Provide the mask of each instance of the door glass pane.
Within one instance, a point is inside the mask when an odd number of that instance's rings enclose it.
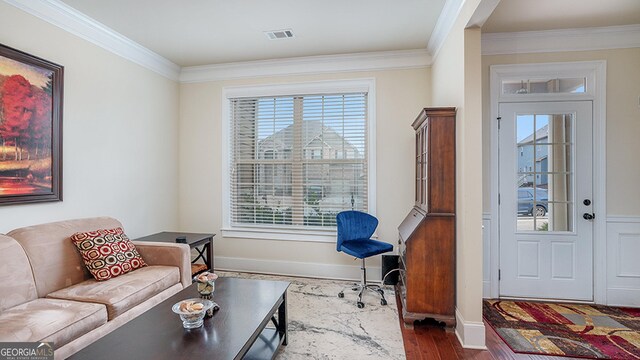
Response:
[[[573,114],[537,114],[533,115],[519,115],[516,120],[517,141],[517,224],[516,228],[518,232],[529,231],[574,231],[574,225],[574,167]]]
[[[424,126],[422,131],[423,135],[422,162],[421,166],[422,176],[422,204],[426,207],[428,204],[428,185],[427,187],[428,178],[430,175],[427,170],[428,168],[428,154],[427,154],[429,147],[429,140],[428,125]]]
[[[517,115],[516,120],[517,136],[517,140],[518,144],[523,144],[530,143],[533,139],[534,119],[534,115]]]
[[[417,205],[420,202],[421,192],[420,186],[421,182],[420,166],[421,160],[421,138],[420,133],[416,133],[416,137],[415,152],[416,156],[415,163],[415,201]]]

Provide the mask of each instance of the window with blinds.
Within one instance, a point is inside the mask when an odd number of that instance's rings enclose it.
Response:
[[[345,210],[367,211],[367,186],[368,182],[367,157],[367,93],[345,93],[345,94],[236,98],[230,99],[231,136],[230,169],[230,221],[232,226],[251,226],[285,228],[312,228],[327,229],[336,225],[336,213]]]

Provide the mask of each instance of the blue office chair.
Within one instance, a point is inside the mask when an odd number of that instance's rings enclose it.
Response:
[[[363,212],[357,211],[343,211],[338,214],[336,218],[337,222],[337,250],[353,256],[362,260],[361,271],[362,269],[361,283],[353,285],[353,291],[359,291],[357,304],[358,308],[363,308],[362,296],[367,289],[377,293],[381,296],[381,305],[387,305],[383,290],[380,286],[367,284],[366,279],[366,275],[365,258],[388,252],[393,250],[393,245],[383,242],[370,239],[378,225],[378,220],[373,216]],[[338,294],[339,298],[344,298],[344,288]]]

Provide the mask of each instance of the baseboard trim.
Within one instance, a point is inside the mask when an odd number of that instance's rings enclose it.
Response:
[[[485,326],[483,322],[466,322],[457,307],[455,312],[456,320],[456,326],[455,333],[463,348],[486,350],[487,348],[485,342]]]
[[[360,265],[343,265],[331,264],[294,262],[278,260],[265,260],[245,258],[225,257],[214,257],[215,270],[247,272],[251,272],[275,275],[295,276],[327,279],[359,281],[361,274]],[[381,282],[381,267],[367,266],[367,280],[371,282]]]

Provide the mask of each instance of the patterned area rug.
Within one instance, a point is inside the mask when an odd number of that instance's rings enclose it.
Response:
[[[304,359],[340,359],[377,360],[381,359],[400,360],[406,359],[393,287],[385,286],[385,297],[388,302],[388,306],[381,306],[379,298],[370,292],[362,299],[366,306],[360,310],[356,305],[357,293],[347,289],[344,298],[338,298],[337,294],[346,285],[353,282],[264,275],[244,273],[217,272],[218,276],[287,281],[291,283],[288,293],[289,342],[275,359],[281,360]]]
[[[579,357],[595,359],[640,359],[640,309],[610,307],[606,306],[494,300],[484,300],[483,316],[487,322],[514,352],[534,354]]]

